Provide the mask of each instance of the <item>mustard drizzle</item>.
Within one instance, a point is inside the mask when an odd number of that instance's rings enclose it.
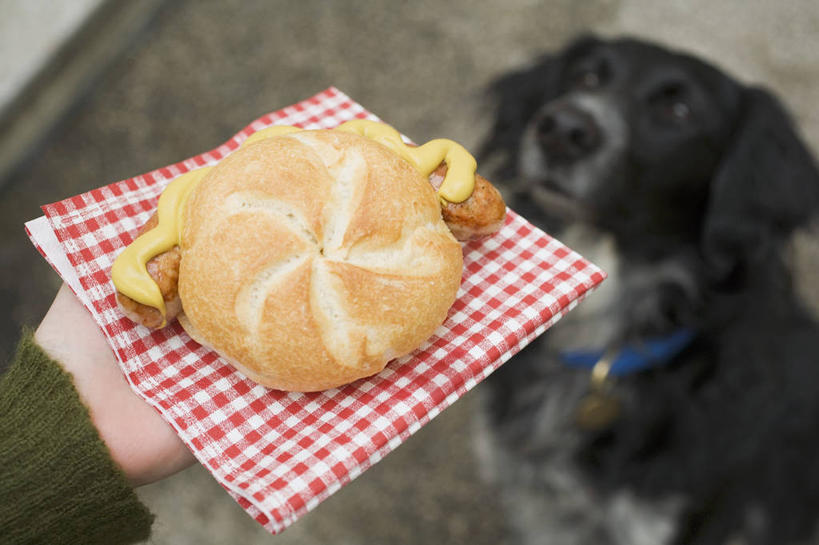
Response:
[[[160,289],[147,271],[147,262],[154,257],[180,244],[185,209],[184,205],[191,192],[213,167],[204,167],[179,176],[166,187],[159,199],[157,212],[158,218],[157,226],[136,238],[114,261],[111,274],[117,290],[137,302],[158,309],[163,317],[162,327],[166,325],[166,308]],[[352,120],[339,125],[335,130],[358,134],[374,140],[386,146],[413,165],[426,178],[444,161],[447,165],[447,174],[437,193],[445,206],[447,202],[459,203],[469,198],[474,190],[476,163],[474,159],[462,146],[449,139],[434,139],[419,147],[406,146],[398,131],[386,124],[367,120]],[[279,125],[259,130],[244,141],[242,146],[264,139],[300,131],[298,127]]]
[[[438,191],[439,197],[445,201],[455,203],[463,202],[470,197],[474,189],[475,172],[477,167],[475,160],[469,152],[454,141],[446,139],[438,139],[432,140],[419,147],[406,146],[403,141],[399,132],[387,124],[366,120],[351,120],[340,125],[335,129],[361,135],[374,140],[386,146],[412,164],[426,178],[444,161],[448,165],[447,173]]]
[[[158,309],[162,313],[164,326],[166,313],[165,304],[160,289],[147,271],[147,262],[154,257],[168,250],[180,243],[184,206],[182,206],[190,193],[197,184],[213,167],[204,167],[179,176],[166,187],[159,199],[157,212],[158,224],[135,239],[114,261],[111,272],[112,280],[119,291],[135,301]]]

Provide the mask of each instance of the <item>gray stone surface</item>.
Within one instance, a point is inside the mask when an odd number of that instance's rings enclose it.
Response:
[[[375,2],[365,1],[188,1],[168,3],[151,25],[53,131],[34,156],[0,190],[0,293],[6,312],[0,315],[0,352],[9,354],[22,324],[37,324],[56,290],[59,281],[25,238],[21,224],[39,214],[39,205],[177,161],[216,146],[254,118],[335,85],[417,141],[445,135],[473,148],[487,129],[489,114],[481,94],[489,80],[583,31],[644,36],[705,55],[749,81],[764,82],[783,96],[815,150],[819,141],[819,113],[812,103],[819,77],[819,5],[815,1],[769,2],[762,0],[655,2],[651,0],[536,1],[532,0]],[[468,395],[411,438],[407,443],[276,538],[276,543],[446,543],[503,544],[506,529],[493,490],[480,483],[470,443],[474,394]],[[140,494],[157,515],[153,544],[263,543],[274,540],[236,505],[203,468],[195,467],[163,482],[140,489]]]
[[[0,80],[0,113],[35,76],[41,67],[58,52],[84,22],[99,6],[103,0],[73,0],[69,2],[62,2],[54,0],[0,0],[0,73],[4,75]]]

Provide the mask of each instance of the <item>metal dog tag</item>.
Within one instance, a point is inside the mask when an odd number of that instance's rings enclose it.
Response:
[[[602,431],[610,427],[617,419],[621,412],[621,403],[618,397],[613,394],[611,381],[608,377],[613,361],[614,353],[608,353],[596,363],[591,372],[590,390],[580,401],[575,412],[575,420],[578,426],[585,431]]]
[[[575,413],[575,420],[578,426],[585,431],[592,431],[590,432],[602,431],[608,428],[616,421],[620,414],[621,410],[621,404],[619,399],[610,394],[595,391],[591,391],[581,399]]]

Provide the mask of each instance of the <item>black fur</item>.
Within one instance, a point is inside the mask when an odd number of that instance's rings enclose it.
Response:
[[[482,159],[500,158],[497,180],[508,185],[511,207],[554,235],[581,221],[613,237],[627,296],[620,297],[614,318],[616,333],[599,341],[607,345],[688,327],[697,330],[696,341],[668,365],[623,378],[617,383],[625,403],[623,415],[607,430],[595,433],[572,430],[571,457],[587,485],[605,498],[625,490],[651,502],[680,498],[669,543],[717,544],[740,538],[740,543],[787,544],[811,538],[819,520],[819,328],[794,291],[785,248],[795,230],[806,227],[819,212],[819,172],[783,108],[770,92],[746,86],[699,59],[631,39],[610,40],[588,37],[497,81],[491,90],[498,102],[495,125],[481,152]],[[490,426],[513,458],[534,466],[549,463],[528,431],[541,401],[521,400],[519,392],[543,379],[543,396],[555,395],[562,382],[576,380],[576,371],[560,370],[547,363],[551,331],[532,344],[488,380]],[[590,122],[576,117],[578,150],[569,142],[554,143],[554,118],[545,123],[542,118],[560,114],[579,94],[612,110],[612,117],[625,123],[614,145],[599,111]],[[633,270],[649,271],[672,262],[692,280],[688,289],[658,274],[658,281],[629,280]],[[536,152],[524,176],[521,155],[527,130],[537,135]],[[612,146],[603,167],[580,177],[578,168]],[[617,540],[605,532],[581,543],[613,543]],[[538,161],[545,162],[542,176],[531,171]],[[551,206],[551,195],[571,206]]]

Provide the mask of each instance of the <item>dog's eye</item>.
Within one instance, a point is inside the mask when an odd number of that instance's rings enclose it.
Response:
[[[670,108],[670,112],[673,117],[680,120],[683,120],[688,118],[690,114],[690,108],[687,103],[681,101],[677,101],[672,104]]]
[[[669,83],[661,87],[654,93],[650,96],[649,101],[655,112],[663,119],[678,123],[687,121],[691,115],[691,108],[685,87],[678,83]]]
[[[591,71],[587,71],[578,75],[576,79],[577,86],[588,88],[596,88],[600,86],[601,82],[600,76],[595,72]]]
[[[571,78],[571,83],[573,88],[591,90],[600,88],[606,83],[609,77],[609,68],[606,62],[602,61],[585,64],[573,71]]]

